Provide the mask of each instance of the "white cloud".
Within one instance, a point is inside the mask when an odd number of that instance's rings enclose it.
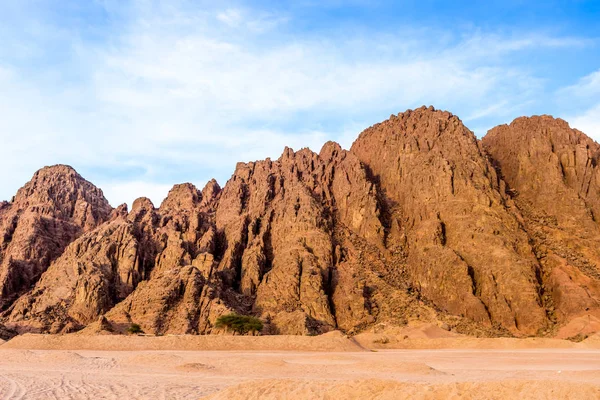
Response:
[[[576,84],[568,86],[557,91],[557,97],[561,103],[569,105],[572,111],[564,117],[569,122],[571,126],[580,130],[598,142],[600,142],[600,70],[597,70],[582,78]]]
[[[256,13],[246,10],[238,8],[228,8],[222,11],[216,13],[216,19],[230,28],[240,29],[244,29],[254,33],[265,33],[275,28],[279,25],[284,24],[288,21],[288,18],[282,15],[280,16],[269,13]]]
[[[600,142],[600,102],[597,105],[587,110],[582,114],[570,117],[567,119],[572,127],[578,129],[586,134],[595,140],[595,141]]]
[[[568,97],[588,98],[593,96],[596,97],[600,97],[600,70],[598,70],[582,78],[575,84],[562,89],[558,92],[561,94]]]
[[[228,9],[224,11],[217,14],[217,19],[222,22],[231,27],[238,27],[242,21],[241,11],[237,9]]]
[[[110,199],[113,206],[125,203],[131,208],[133,201],[141,196],[149,198],[153,203],[155,207],[159,207],[162,202],[166,197],[173,185],[157,184],[141,181],[132,181],[123,183],[101,182],[96,183],[101,187],[106,198]]]
[[[464,57],[500,57],[513,52],[544,48],[581,48],[593,45],[595,41],[587,38],[571,37],[555,37],[533,32],[528,34],[519,33],[512,36],[503,36],[499,34],[485,34],[477,33],[465,38],[459,47]]]
[[[236,162],[268,157],[277,158],[286,145],[296,149],[308,146],[317,152],[326,140],[338,140],[347,148],[362,129],[386,117],[385,110],[401,111],[424,104],[470,111],[469,119],[479,120],[491,114],[506,115],[517,105],[530,101],[543,83],[528,71],[502,63],[502,55],[538,46],[565,46],[576,41],[533,34],[514,39],[476,32],[452,43],[419,30],[405,30],[395,35],[299,37],[284,34],[289,17],[243,8],[197,10],[184,1],[157,3],[146,0],[126,10],[125,25],[104,40],[92,43],[76,37],[70,45],[69,67],[76,77],[56,66],[36,73],[0,62],[0,169],[12,172],[0,177],[0,198],[9,198],[41,165],[63,162],[83,170],[108,169],[117,171],[136,166],[138,174],[114,174],[118,179],[103,178],[100,171],[96,182],[114,206],[145,195],[159,205],[173,183],[188,179],[200,187],[208,178],[206,170],[216,174],[221,184],[231,175]],[[105,0],[109,17],[121,9],[109,0]]]

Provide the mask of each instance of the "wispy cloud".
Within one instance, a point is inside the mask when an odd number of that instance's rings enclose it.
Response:
[[[570,125],[575,128],[579,129],[598,142],[600,142],[600,103],[591,108],[586,110],[581,114],[573,116],[569,118]]]
[[[559,94],[569,98],[587,99],[592,98],[596,98],[600,99],[600,70],[597,70],[588,75],[585,76],[579,80],[576,84],[568,86],[560,90],[559,89]]]
[[[240,8],[228,8],[224,10],[216,12],[216,19],[231,28],[247,30],[253,33],[265,33],[272,30],[278,26],[286,23],[289,19],[284,15],[278,15],[266,12],[260,13],[256,13]]]
[[[583,77],[576,83],[558,90],[556,96],[559,102],[570,110],[563,117],[570,122],[571,126],[582,131],[600,143],[600,69]]]
[[[159,207],[162,202],[167,195],[172,186],[167,184],[156,184],[151,182],[139,181],[121,182],[103,181],[93,182],[101,187],[106,198],[113,200],[112,201],[114,205],[128,203],[131,207],[132,200],[142,196],[150,198],[156,207]]]
[[[505,61],[512,54],[532,49],[589,45],[584,38],[547,36],[538,32],[522,33],[518,38],[479,30],[461,32],[432,32],[420,27],[405,27],[393,32],[324,32],[320,35],[300,35],[289,27],[295,16],[235,5],[198,7],[184,0],[167,2],[133,1],[125,7],[111,0],[100,3],[103,23],[110,25],[110,30],[92,38],[49,24],[43,25],[44,32],[56,29],[61,38],[63,58],[49,60],[42,45],[29,50],[46,63],[33,71],[0,51],[0,139],[0,169],[14,172],[0,179],[0,197],[8,198],[36,169],[47,163],[70,163],[102,187],[113,205],[146,195],[159,204],[173,182],[190,181],[201,186],[214,175],[224,184],[237,162],[278,156],[285,145],[297,148],[308,146],[317,151],[326,140],[338,140],[348,147],[360,130],[396,112],[430,103],[466,116],[482,127],[491,114],[507,119],[520,106],[531,103],[543,89],[543,81],[530,69]]]

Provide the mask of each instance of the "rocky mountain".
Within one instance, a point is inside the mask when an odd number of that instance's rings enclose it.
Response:
[[[406,255],[405,263],[410,281],[423,296],[429,299],[439,308],[453,314],[460,315],[484,324],[498,326],[514,333],[533,334],[547,325],[543,302],[539,295],[537,273],[539,266],[528,241],[527,233],[520,227],[516,216],[511,210],[511,201],[504,193],[497,175],[472,132],[465,127],[456,116],[430,108],[407,112],[364,131],[350,149],[369,167],[373,178],[377,182],[389,212],[389,230],[388,246],[402,246]]]
[[[231,312],[256,315],[265,321],[265,334],[319,334],[336,328],[352,333],[377,325],[403,325],[415,320],[434,322],[459,332],[480,335],[567,335],[586,318],[600,318],[599,228],[599,182],[596,168],[600,146],[562,121],[547,117],[522,118],[492,130],[480,141],[451,113],[425,108],[403,112],[362,132],[349,151],[330,141],[317,154],[306,148],[295,152],[287,147],[279,159],[240,163],[223,189],[213,180],[201,190],[190,184],[175,185],[158,209],[146,198],[136,200],[129,211],[125,205],[113,210],[95,187],[65,166],[42,168],[11,202],[0,204],[0,243],[3,284],[1,322],[9,329],[19,332],[125,331],[133,322],[149,333],[218,333],[213,324],[220,314]]]
[[[551,321],[559,326],[577,325],[581,319],[600,318],[600,227],[598,218],[600,211],[600,170],[597,165],[600,157],[600,145],[579,131],[570,128],[565,121],[547,116],[518,118],[509,125],[504,125],[494,128],[483,138],[482,143],[502,177],[520,213],[523,228],[527,233],[540,267],[540,294],[547,307],[548,315]]]
[[[85,180],[73,168],[63,165],[40,169],[27,184],[19,190],[11,202],[0,203],[0,310],[10,306],[15,299],[30,289],[54,259],[60,256],[69,243],[84,233],[92,230],[107,220],[112,209],[100,190]]]

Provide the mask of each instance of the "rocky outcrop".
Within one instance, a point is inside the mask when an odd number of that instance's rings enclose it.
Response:
[[[133,203],[131,212],[127,213],[126,206],[122,206],[114,212],[112,220],[74,241],[50,267],[31,292],[21,297],[6,313],[7,326],[19,331],[66,332],[80,329],[94,321],[132,294],[141,282],[152,281],[156,277],[184,264],[196,263],[196,254],[201,250],[202,238],[210,228],[202,219],[202,210],[195,207],[200,204],[201,194],[191,185],[177,185],[158,211],[147,197],[138,199]],[[154,305],[150,296],[145,301]],[[206,192],[210,193],[213,188],[209,187]]]
[[[412,285],[425,297],[434,302],[436,306],[450,313],[464,316],[484,324],[500,326],[516,334],[533,334],[547,325],[545,309],[539,294],[538,263],[530,246],[527,235],[521,228],[517,217],[512,213],[510,200],[504,195],[503,184],[481,150],[473,133],[467,129],[457,117],[447,112],[423,108],[390,117],[388,121],[373,126],[362,133],[350,149],[370,170],[381,191],[383,202],[388,211],[386,246],[406,253],[405,265]]]
[[[149,278],[141,283],[134,292],[104,316],[114,332],[125,332],[132,323],[140,324],[145,332],[158,334],[171,333],[186,333],[190,334],[209,333],[217,317],[224,313],[235,311],[248,312],[248,306],[244,307],[243,296],[224,284],[221,275],[217,274],[218,258],[222,251],[222,237],[216,232],[214,211],[222,190],[214,180],[209,182],[200,193],[192,184],[175,185],[159,209],[153,211],[157,222],[148,228],[149,240],[157,244],[157,252]],[[99,324],[94,324],[88,328],[96,331]]]
[[[507,184],[507,191],[514,200],[523,219],[523,224],[531,239],[537,257],[543,267],[541,273],[543,296],[550,305],[551,318],[560,324],[585,315],[600,315],[600,226],[597,218],[600,214],[600,170],[597,165],[600,155],[600,146],[581,132],[570,128],[565,121],[547,116],[537,116],[529,118],[518,118],[509,125],[503,125],[493,129],[483,138],[482,143]]]
[[[131,292],[144,275],[143,264],[138,250],[140,243],[134,232],[134,225],[123,219],[119,218],[102,226],[99,230],[86,234],[68,246],[63,255],[54,262],[35,286],[33,290],[17,300],[9,310],[9,319],[8,326],[21,331],[37,331],[53,333],[75,331],[95,320]]]
[[[355,156],[334,143],[327,143],[318,155],[307,149],[295,152],[287,148],[279,159],[238,165],[233,176],[224,189],[216,214],[216,225],[226,239],[227,247],[219,267],[230,285],[253,300],[252,311],[273,322],[276,332],[297,334],[326,331],[338,327],[349,330],[374,322],[381,312],[388,311],[382,296],[386,291],[404,305],[411,302],[405,288],[399,283],[398,290],[379,277],[396,269],[389,263],[385,263],[384,232],[377,203],[376,187],[368,181],[366,171]],[[384,289],[374,293],[375,282]],[[368,258],[373,264],[364,264]]]
[[[19,299],[6,315],[7,326],[22,331],[66,332],[89,325],[104,315],[103,326],[111,326],[113,331],[124,332],[131,323],[139,323],[147,333],[211,333],[217,317],[226,312],[254,313],[266,319],[269,332],[300,334],[324,332],[336,328],[355,330],[378,321],[405,320],[412,311],[412,316],[432,314],[408,290],[395,264],[396,257],[384,248],[384,228],[380,220],[376,188],[367,178],[366,171],[355,156],[333,143],[327,143],[319,155],[305,148],[297,153],[287,148],[280,159],[238,165],[234,174],[223,190],[212,180],[201,193],[191,184],[176,185],[157,210],[148,199],[137,199],[129,213],[121,207],[113,212],[111,221],[73,242],[51,266],[33,290]]]
[[[31,181],[19,190],[11,202],[0,202],[0,309],[6,308],[20,295],[31,288],[54,259],[60,256],[67,245],[80,235],[93,229],[107,220],[112,209],[103,195],[101,190],[85,180],[71,167],[59,165],[44,168],[35,173]]]
[[[280,158],[239,164],[223,189],[213,179],[201,191],[190,183],[175,185],[158,209],[148,198],[137,199],[129,212],[125,205],[112,210],[95,187],[63,165],[40,170],[10,203],[0,203],[1,259],[9,289],[1,295],[5,309],[0,318],[8,332],[68,332],[72,331],[125,333],[133,323],[152,334],[198,334],[219,333],[213,326],[220,315],[231,312],[256,315],[265,321],[264,333],[315,334],[338,328],[351,334],[374,325],[403,325],[414,320],[431,322],[462,333],[484,335],[549,335],[574,331],[574,323],[587,316],[600,317],[599,240],[597,217],[600,211],[597,164],[600,146],[562,121],[546,117],[524,118],[492,130],[480,143],[455,115],[425,107],[393,116],[361,133],[349,152],[330,141],[319,151],[285,149]]]
[[[18,335],[19,334],[15,331],[7,328],[3,325],[0,325],[0,340],[5,340],[3,341],[9,340]]]
[[[381,259],[384,230],[380,222],[375,190],[358,159],[335,144],[327,143],[319,155],[306,149],[295,152],[287,148],[280,159],[238,164],[234,174],[222,192],[211,182],[199,197],[189,186],[176,186],[158,212],[162,215],[183,215],[200,204],[202,220],[204,235],[183,243],[172,235],[162,253],[172,255],[169,262],[159,257],[150,279],[139,286],[132,295],[105,315],[115,330],[123,331],[132,323],[139,323],[147,333],[211,333],[217,316],[227,312],[255,313],[267,321],[267,331],[272,333],[311,334],[338,328],[353,330],[379,320],[406,318],[399,310],[414,310],[416,316],[424,307],[402,287],[393,286],[380,277],[390,268]]]

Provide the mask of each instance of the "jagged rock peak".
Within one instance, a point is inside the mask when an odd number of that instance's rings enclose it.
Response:
[[[155,208],[153,203],[149,198],[145,197],[140,197],[133,201],[131,212],[135,212],[141,210],[154,210]]]
[[[482,141],[484,144],[492,141],[495,137],[504,136],[509,140],[518,141],[524,141],[525,145],[535,138],[544,138],[545,140],[567,144],[578,144],[582,143],[589,146],[594,150],[600,147],[597,143],[580,131],[576,129],[571,128],[568,122],[560,118],[556,118],[550,115],[535,115],[537,116],[525,117],[525,116],[517,118],[509,124],[500,125],[490,130]]]
[[[295,154],[294,149],[287,146],[286,146],[283,151],[281,156],[279,160],[281,160],[287,158],[293,158]]]
[[[327,161],[332,160],[344,151],[341,146],[341,145],[336,142],[332,141],[327,141],[322,147],[319,153],[319,157]]]
[[[202,199],[202,195],[198,189],[191,183],[175,184],[159,208],[162,210],[171,209],[187,209],[189,210],[194,208],[199,204]]]
[[[563,120],[544,115],[518,118],[508,125],[502,125],[490,130],[482,140],[482,145],[507,184],[508,192],[523,215],[523,225],[531,238],[533,247],[542,267],[540,276],[543,281],[544,296],[553,321],[562,323],[580,318],[587,320],[600,317],[600,228],[597,218],[600,214],[600,145],[578,130],[572,128]],[[566,325],[558,335],[568,337],[573,328]]]
[[[91,183],[86,180],[71,167],[66,165],[55,165],[40,169],[33,175],[32,179],[19,190],[14,198],[12,203],[19,208],[23,209],[32,206],[40,208],[42,212],[52,212],[56,217],[69,218],[74,217],[81,209],[87,207],[81,203],[89,204],[93,210],[94,223],[105,220],[112,210],[102,191]]]
[[[59,165],[47,166],[42,168],[35,172],[31,180],[18,191],[15,200],[26,198],[37,190],[42,191],[48,188],[48,186],[53,184],[60,179],[75,179],[84,182],[88,182],[79,175],[75,169],[67,165],[57,164]]]
[[[519,190],[523,193],[528,192],[532,200],[540,201],[541,206],[545,196],[552,196],[561,187],[566,186],[579,193],[582,197],[599,196],[596,192],[593,177],[597,170],[596,166],[600,157],[600,145],[580,131],[571,128],[566,121],[546,115],[518,118],[508,125],[501,125],[490,130],[481,142],[484,149],[489,154],[511,188]],[[545,206],[552,208],[565,199],[564,197],[557,199],[546,197]],[[559,214],[570,214],[570,205],[565,203],[565,208]],[[546,168],[539,168],[544,164]]]
[[[125,218],[127,217],[128,213],[128,206],[125,202],[117,207],[113,210],[110,216],[110,220],[112,220],[120,217]]]
[[[55,164],[57,165],[46,166],[36,171],[33,178],[41,178],[49,176],[58,175],[71,176],[75,176],[81,178],[78,172],[71,166],[63,164]]]
[[[216,201],[221,193],[222,189],[218,183],[215,179],[211,179],[204,187],[201,192],[202,196],[202,206],[208,205]]]
[[[0,309],[10,305],[15,298],[31,287],[54,259],[58,257],[69,243],[84,233],[92,230],[109,219],[112,208],[104,197],[101,190],[83,178],[71,167],[63,165],[57,165],[43,168],[35,173],[32,179],[19,190],[11,203],[3,203],[0,215]]]
[[[388,230],[387,243],[394,245],[404,243],[408,276],[421,293],[442,309],[490,325],[499,325],[513,332],[529,334],[546,325],[545,312],[540,306],[539,289],[535,274],[537,263],[528,244],[528,239],[519,226],[518,220],[505,205],[506,200],[496,172],[482,151],[473,133],[465,127],[459,119],[448,112],[423,107],[413,111],[408,111],[364,131],[354,143],[351,150],[369,169],[382,191],[387,209]]]
[[[128,219],[132,221],[138,221],[146,215],[154,213],[155,209],[153,202],[149,198],[145,197],[141,197],[134,200],[131,209],[130,213],[129,211]]]
[[[523,126],[526,124],[541,124],[539,123],[548,124],[554,124],[563,128],[571,129],[571,128],[568,122],[560,118],[555,117],[551,115],[545,114],[540,115],[524,116],[515,118],[513,121],[508,124],[501,124],[493,129],[504,126]]]
[[[472,131],[465,127],[461,120],[449,111],[437,110],[432,106],[423,106],[414,110],[408,110],[395,115],[391,115],[389,119],[374,125],[364,131],[360,136],[372,134],[372,132],[390,129],[392,131],[387,133],[391,135],[395,132],[402,132],[404,136],[411,135],[418,137],[417,145],[423,145],[427,152],[433,144],[432,141],[443,135],[463,136],[469,139],[470,142],[476,142],[476,138]]]

